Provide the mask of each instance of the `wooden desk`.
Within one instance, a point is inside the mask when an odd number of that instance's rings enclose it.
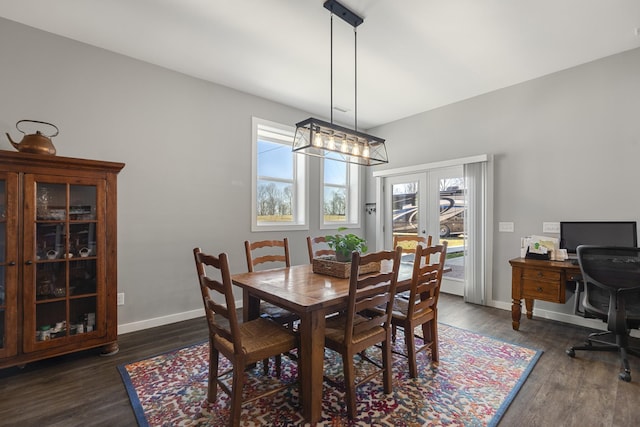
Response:
[[[338,311],[346,307],[349,289],[349,280],[313,273],[310,263],[291,267],[232,275],[233,283],[243,289],[245,312],[246,319],[256,318],[259,314],[259,304],[261,299],[277,305],[297,314],[301,319],[299,330],[301,339],[299,364],[300,392],[304,419],[312,424],[321,419],[323,387],[324,357],[325,315]],[[401,268],[397,291],[401,292],[410,289],[411,268]]]
[[[566,303],[566,282],[580,280],[581,272],[579,266],[567,261],[549,261],[520,258],[516,258],[509,261],[512,267],[512,326],[515,331],[519,329],[521,314],[521,300],[525,299],[526,314],[528,319],[532,318],[534,300],[539,300],[560,303]]]

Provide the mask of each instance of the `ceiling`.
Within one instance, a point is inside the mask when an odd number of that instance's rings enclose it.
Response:
[[[358,128],[366,129],[640,46],[640,0],[342,0],[343,4],[365,19],[357,32],[357,102]],[[304,110],[319,118],[329,119],[331,110],[330,14],[323,6],[324,0],[22,0],[0,2],[0,16],[24,24]],[[334,121],[353,127],[355,100],[353,27],[339,19],[334,19],[333,90]]]

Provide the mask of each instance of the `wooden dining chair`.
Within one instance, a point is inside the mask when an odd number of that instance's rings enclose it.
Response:
[[[231,404],[229,426],[240,426],[241,405],[248,403],[275,393],[291,386],[284,383],[243,401],[243,392],[245,368],[258,362],[299,347],[298,339],[292,331],[266,318],[259,318],[242,324],[238,321],[227,254],[223,253],[217,257],[203,253],[200,248],[195,248],[193,252],[209,331],[209,370],[207,400],[212,403],[216,402],[218,385],[230,396]],[[220,353],[232,363],[232,368],[218,375],[219,359]],[[224,382],[232,372],[231,388]],[[211,270],[212,276],[207,275],[207,270]]]
[[[406,254],[412,264],[414,259],[410,259],[409,254],[414,254],[418,245],[425,247],[432,245],[432,235],[424,236],[419,235],[393,235],[393,248],[400,246],[402,249],[403,258]],[[397,328],[394,323],[392,326],[392,342],[396,342],[397,332]],[[398,294],[396,297],[404,298],[408,299],[409,295],[409,290]],[[405,261],[409,263],[409,260]],[[426,262],[428,262],[427,258]]]
[[[309,263],[313,263],[313,259],[320,256],[327,256],[331,255],[335,256],[335,250],[331,249],[327,244],[325,236],[321,236],[313,237],[307,236],[307,243],[309,259]]]
[[[416,356],[421,351],[430,351],[432,363],[437,364],[439,360],[438,341],[437,306],[447,249],[447,244],[445,240],[441,245],[425,247],[420,246],[416,247],[411,284],[408,300],[403,298],[395,298],[391,321],[394,326],[403,328],[407,353],[403,354],[408,358],[410,378],[416,378],[418,374]],[[415,328],[422,325],[423,343],[420,347],[416,348],[415,329]]]
[[[289,253],[288,238],[283,238],[283,240],[265,240],[252,242],[248,241],[244,241],[247,266],[249,272],[254,272],[258,268],[267,267],[265,268],[287,267],[291,266]],[[260,310],[261,316],[267,317],[274,321],[293,328],[295,321],[299,320],[298,316],[285,309],[264,301],[260,301]],[[244,301],[248,301],[248,295],[245,295]],[[279,362],[275,366],[279,370]],[[243,310],[248,309],[248,307],[243,307]],[[247,315],[245,315],[245,320],[247,320]]]
[[[398,248],[394,251],[383,251],[362,255],[357,252],[353,254],[350,277],[348,301],[346,311],[336,316],[328,318],[326,322],[325,346],[341,354],[343,366],[348,416],[353,419],[356,415],[356,388],[380,373],[383,375],[384,393],[392,393],[391,324],[391,313],[396,287],[401,254],[401,250]],[[355,355],[375,365],[375,369],[363,378],[356,384],[354,360]],[[391,262],[391,269],[383,267],[381,272],[359,275],[360,267],[372,262]],[[382,355],[382,365],[368,357],[363,350],[381,343]],[[387,310],[369,316],[369,309],[383,305]]]

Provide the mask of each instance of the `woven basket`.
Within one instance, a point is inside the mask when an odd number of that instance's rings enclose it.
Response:
[[[349,278],[351,270],[351,262],[342,262],[336,261],[335,256],[326,256],[322,257],[313,258],[312,269],[314,273],[322,274],[340,278]],[[381,262],[373,262],[360,267],[360,273],[363,274],[377,272],[381,269]]]

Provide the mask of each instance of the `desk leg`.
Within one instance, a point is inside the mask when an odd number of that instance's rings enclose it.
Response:
[[[299,360],[299,377],[301,399],[304,419],[308,422],[313,423],[320,421],[322,408],[323,387],[324,355],[325,315],[324,310],[317,310],[312,312],[306,313],[301,317],[301,322],[299,331],[301,340],[300,347],[301,356]]]
[[[532,319],[533,311],[534,300],[525,298],[525,302],[526,312],[527,319]]]
[[[513,299],[512,302],[512,326],[513,330],[519,330],[520,321],[521,317],[521,300],[519,299]]]

